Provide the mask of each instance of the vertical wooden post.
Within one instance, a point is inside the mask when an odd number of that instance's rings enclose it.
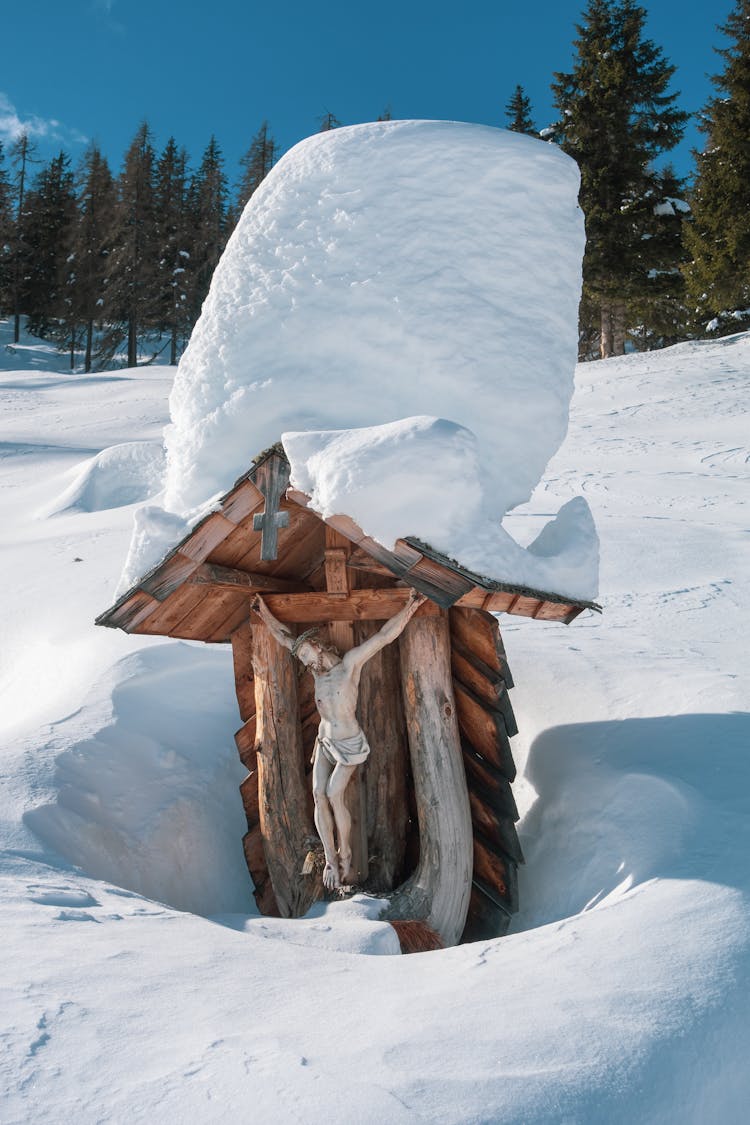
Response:
[[[257,734],[258,787],[260,828],[271,881],[281,917],[298,917],[305,913],[317,896],[318,882],[313,875],[302,875],[302,869],[311,841],[316,835],[308,810],[297,692],[297,667],[289,651],[278,643],[263,623],[252,623],[252,638]]]
[[[364,779],[367,838],[369,849],[368,889],[376,893],[391,891],[402,876],[409,816],[407,793],[407,758],[408,750],[403,714],[398,643],[394,643],[383,649],[368,661],[362,669],[358,706],[358,718],[371,746],[371,755],[361,770]],[[361,643],[377,631],[380,623],[360,622],[355,627],[356,643]]]
[[[446,612],[426,613],[422,610],[408,625],[400,640],[403,696],[420,829],[420,857],[417,869],[393,897],[385,917],[424,920],[439,934],[446,946],[456,945],[464,929],[470,898],[473,861],[472,824],[452,684],[448,618]]]

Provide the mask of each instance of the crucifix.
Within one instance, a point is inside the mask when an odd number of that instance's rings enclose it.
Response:
[[[265,500],[265,508],[263,513],[256,513],[253,517],[253,529],[262,533],[260,558],[264,561],[275,561],[278,555],[277,529],[289,526],[289,512],[279,510],[279,504],[289,482],[289,464],[275,457],[258,468],[255,483]]]

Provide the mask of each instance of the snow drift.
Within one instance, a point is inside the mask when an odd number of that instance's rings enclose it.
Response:
[[[251,199],[219,263],[202,314],[178,370],[170,402],[164,508],[173,514],[193,520],[248,467],[251,458],[284,435],[294,483],[319,497],[335,476],[335,510],[351,515],[388,547],[400,536],[413,535],[485,575],[585,599],[597,595],[597,541],[591,518],[562,519],[556,538],[561,551],[527,555],[499,527],[505,512],[527,499],[565,435],[577,347],[577,313],[584,236],[576,164],[553,146],[504,130],[451,122],[403,121],[348,127],[309,138],[283,157]],[[147,521],[156,539],[138,529],[121,590],[171,544],[158,538],[159,521],[152,511]],[[365,501],[365,472],[371,476],[370,503]],[[315,450],[303,435],[319,434]]]

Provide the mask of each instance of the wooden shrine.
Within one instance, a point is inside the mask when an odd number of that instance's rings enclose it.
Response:
[[[325,520],[309,508],[309,497],[288,487],[289,465],[280,445],[269,449],[179,544],[96,622],[126,631],[232,645],[241,726],[234,739],[248,775],[240,786],[248,823],[244,849],[260,912],[285,917],[300,917],[323,892],[309,776],[318,723],[312,678],[274,638],[249,605],[259,592],[275,617],[301,632],[315,624],[328,628],[332,643],[343,653],[371,635],[406,603],[412,588],[428,596],[399,639],[366,663],[360,683],[358,719],[373,749],[350,783],[345,797],[354,822],[354,864],[357,888],[389,898],[388,919],[427,922],[445,945],[503,935],[518,905],[517,866],[524,862],[514,826],[518,816],[510,785],[516,775],[509,741],[517,729],[507,690],[513,685],[495,615],[501,613],[569,623],[589,604],[475,575],[414,538],[400,539],[390,551],[369,537],[344,513]]]

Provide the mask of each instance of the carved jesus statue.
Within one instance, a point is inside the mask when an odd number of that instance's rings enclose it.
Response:
[[[307,630],[296,638],[288,627],[274,617],[259,595],[251,604],[277,641],[292,652],[313,673],[316,705],[321,718],[313,756],[313,790],[316,828],[323,844],[325,859],[323,881],[326,889],[333,889],[351,881],[351,818],[344,802],[345,790],[357,766],[368,758],[370,747],[356,717],[356,711],[361,671],[365,663],[380,650],[399,637],[416,610],[428,599],[413,590],[404,608],[388,620],[376,634],[341,656],[336,649],[319,638],[317,629]],[[338,852],[334,841],[338,836]]]

